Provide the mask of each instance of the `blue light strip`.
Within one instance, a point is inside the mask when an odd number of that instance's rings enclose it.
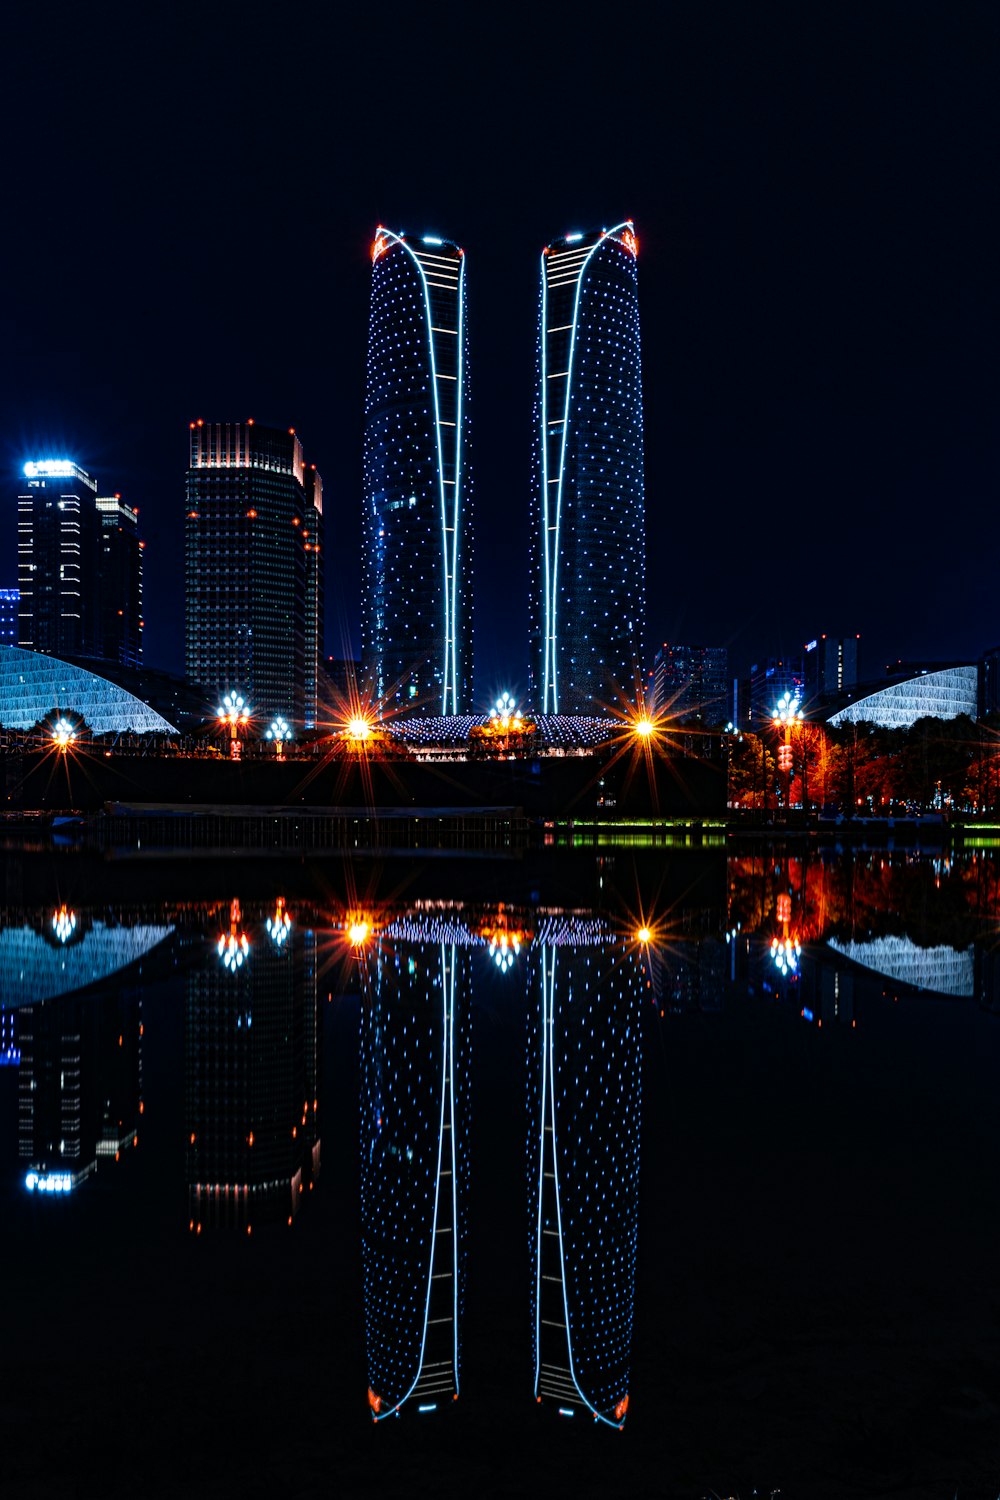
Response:
[[[556,592],[564,473],[580,298],[585,272],[594,254],[605,242],[631,226],[631,221],[623,221],[597,239],[580,264],[574,299],[564,409],[555,512],[554,540],[550,568],[548,553],[548,478],[547,448],[548,438],[547,413],[547,293],[546,256],[542,255],[542,286],[543,306],[542,329],[542,375],[543,523],[546,552],[545,645],[543,675],[543,714],[558,713],[558,682],[556,672]],[[567,235],[566,242],[571,242],[575,237]]]
[[[450,944],[451,965],[447,992],[448,999],[446,1019],[448,1043],[449,1090],[451,1119],[451,1132],[452,1229],[453,1321],[453,1367],[456,1397],[459,1393],[459,1307],[458,1303],[459,1283],[459,1228],[457,1198],[457,1178],[458,1170],[456,1141],[454,1043],[455,1019],[455,995],[456,945]],[[442,962],[444,963],[445,946],[442,942]]]
[[[536,1238],[536,1303],[534,1353],[535,1370],[534,1393],[537,1400],[541,1368],[540,1351],[541,1252],[543,1229],[542,1212],[543,1198],[546,1105],[548,1086],[548,1030],[551,1025],[549,995],[554,992],[556,951],[553,947],[551,955],[552,961],[552,972],[550,980],[545,961],[546,955],[543,948],[541,961],[542,975],[542,1020],[541,1025],[542,1065],[538,1185],[537,1199],[538,1207]]]
[[[450,636],[452,677],[452,714],[458,714],[457,639],[458,577],[458,533],[460,513],[462,406],[464,375],[463,360],[464,354],[465,258],[462,254],[459,277],[458,294],[458,378],[453,515],[453,554],[452,563]]]
[[[425,272],[416,254],[402,236],[381,226],[378,232],[399,245],[408,253],[419,273],[423,293],[434,405],[437,455],[437,472],[441,514],[444,584],[445,630],[445,654],[441,714],[457,713],[457,685],[452,668],[454,650],[455,604],[454,596],[457,591],[457,580],[450,577],[447,532],[447,505],[443,475],[442,436],[435,353],[432,330],[433,324],[429,290]],[[457,551],[457,524],[459,509],[459,477],[457,465],[460,448],[461,385],[459,391],[459,419],[456,429],[456,452],[455,511],[456,530],[455,547]],[[465,259],[462,255],[459,282],[459,339],[462,337],[462,305]],[[460,345],[459,354],[459,382],[462,378]],[[449,686],[453,707],[449,711]]]

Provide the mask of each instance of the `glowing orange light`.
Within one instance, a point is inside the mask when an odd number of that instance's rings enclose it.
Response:
[[[377,259],[387,248],[387,242],[383,235],[378,235],[373,243],[371,252],[373,264]]]
[[[652,933],[649,927],[644,925],[639,928],[636,933],[636,940],[643,945],[648,945],[652,937]]]
[[[627,1393],[618,1403],[614,1410],[615,1417],[620,1420],[627,1413],[629,1402],[629,1397]]]
[[[350,739],[356,741],[365,741],[371,736],[371,724],[366,718],[358,716],[351,719],[347,726],[347,734]]]
[[[635,733],[642,738],[647,738],[653,734],[654,730],[654,724],[647,718],[643,717],[634,721],[633,728]]]
[[[370,1387],[368,1390],[368,1402],[371,1410],[375,1413],[379,1413],[382,1407],[382,1400]]]
[[[366,918],[358,917],[350,921],[347,928],[348,939],[354,948],[360,948],[367,942],[372,932],[371,924]]]

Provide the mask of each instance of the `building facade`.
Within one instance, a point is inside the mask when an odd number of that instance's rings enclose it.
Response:
[[[59,656],[98,655],[100,648],[98,585],[100,527],[96,503],[96,481],[71,459],[26,462],[18,500],[18,643],[25,648]]]
[[[828,700],[851,692],[857,685],[859,678],[858,668],[860,636],[834,637],[823,634],[805,645],[804,652],[804,684],[807,701]]]
[[[314,570],[310,608],[310,576],[319,517],[314,500],[322,488],[314,470],[305,471],[301,443],[294,431],[246,423],[192,423],[190,430],[190,462],[186,482],[185,560],[186,578],[186,672],[214,698],[232,690],[242,693],[257,718],[280,714],[300,727],[306,721],[308,661],[315,662],[322,625],[322,593]]]
[[[142,635],[144,627],[142,615],[142,544],[138,532],[138,508],[125,503],[119,494],[96,499],[99,528],[98,561],[98,602],[101,658],[128,667],[140,667],[142,663]]]
[[[630,220],[611,230],[565,236],[544,248],[541,265],[530,555],[530,707],[543,714],[582,713],[632,694],[641,681],[645,596],[645,544],[640,343],[635,234]]]
[[[364,438],[364,547],[362,601],[362,665],[364,689],[381,709],[403,705],[438,714],[455,714],[471,707],[473,513],[470,464],[465,255],[456,244],[429,235],[411,240],[380,227],[374,239]]]
[[[665,642],[657,652],[654,660],[651,711],[681,722],[720,723],[731,717],[729,710],[728,652],[725,647],[671,645]]]
[[[20,599],[20,593],[18,589],[0,589],[0,645],[7,646],[16,645],[18,641],[18,615]]]
[[[800,656],[779,658],[769,657],[751,667],[748,700],[748,717],[746,725],[741,723],[739,727],[747,727],[755,732],[771,724],[777,703],[785,693],[802,698],[805,680],[803,660]]]

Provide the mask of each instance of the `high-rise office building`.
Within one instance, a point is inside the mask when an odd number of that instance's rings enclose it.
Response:
[[[55,656],[94,655],[99,653],[98,554],[99,523],[96,505],[96,481],[71,459],[26,462],[18,502],[19,645]]]
[[[96,502],[99,524],[98,577],[98,596],[100,631],[100,657],[127,667],[137,667],[142,665],[142,557],[143,545],[138,536],[138,508],[125,503],[119,494],[109,497],[97,497]]]
[[[292,429],[282,430],[253,423],[198,423],[190,427],[190,463],[186,483],[186,668],[188,677],[213,695],[239,690],[259,717],[279,713],[301,725],[306,717],[307,660],[314,660],[322,597],[314,575],[312,605],[309,609],[309,576],[317,525],[316,494],[322,495],[318,474],[305,468],[300,440]]]
[[[730,716],[729,705],[728,654],[725,647],[671,645],[665,642],[657,652],[654,661],[651,710],[681,722],[697,721],[706,724],[724,723]]]
[[[0,645],[18,645],[18,614],[20,599],[20,593],[18,589],[0,589]]]
[[[831,699],[849,692],[857,686],[860,636],[834,637],[823,634],[805,645],[804,652],[805,694],[809,700]]]
[[[411,240],[380,227],[374,243],[364,442],[364,555],[362,609],[363,685],[380,706],[405,705],[436,714],[454,714],[472,708],[472,499],[470,471],[465,257],[458,245],[429,235]]]
[[[567,235],[547,246],[542,255],[538,347],[530,570],[530,701],[542,713],[586,713],[627,693],[630,699],[641,680],[645,597],[644,496],[640,343],[635,233],[630,220],[606,231]]]
[[[306,567],[306,617],[304,671],[304,720],[306,728],[313,728],[320,722],[322,702],[325,602],[324,576],[325,554],[323,550],[323,508],[322,479],[313,464],[305,470],[306,511],[303,532]]]
[[[771,723],[779,699],[786,693],[801,698],[804,686],[804,671],[803,658],[799,656],[782,658],[770,657],[752,665],[749,682],[747,723],[739,725],[757,732]]]

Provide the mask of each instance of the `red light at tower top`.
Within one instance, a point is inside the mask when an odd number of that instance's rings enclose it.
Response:
[[[637,258],[638,252],[638,246],[637,239],[633,230],[631,227],[627,227],[622,232],[621,239],[624,246],[629,250],[631,254]]]
[[[372,246],[371,254],[373,263],[384,253],[387,248],[387,241],[382,234],[378,234]]]

